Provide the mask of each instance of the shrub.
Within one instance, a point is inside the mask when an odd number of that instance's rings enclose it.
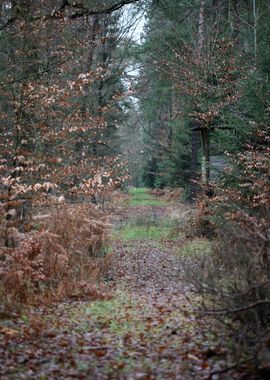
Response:
[[[247,347],[253,348],[256,341],[260,341],[260,336],[269,329],[270,319],[270,194],[269,169],[270,155],[269,140],[269,128],[261,125],[259,130],[250,137],[250,144],[245,147],[245,152],[239,154],[233,158],[234,164],[224,177],[215,197],[209,201],[204,213],[204,219],[213,224],[217,234],[217,238],[211,253],[198,258],[198,265],[187,271],[196,288],[206,295],[207,303],[206,309],[223,318],[228,314],[241,323],[239,333]]]
[[[108,264],[109,257],[103,257],[104,249],[107,243],[111,226],[108,222],[108,217],[94,205],[69,205],[65,204],[58,208],[50,208],[47,214],[38,214],[33,217],[33,225],[37,228],[27,233],[21,233],[14,227],[10,227],[2,235],[7,237],[9,244],[8,248],[4,246],[4,238],[2,238],[0,250],[0,295],[4,304],[7,308],[18,305],[35,302],[45,296],[50,297],[77,296],[81,294],[86,294],[92,291],[100,274]],[[2,217],[2,230],[4,231],[4,220]]]
[[[69,255],[83,254],[94,257],[98,255],[103,247],[108,241],[108,233],[111,227],[109,223],[108,216],[102,212],[99,208],[91,204],[85,205],[76,204],[78,205],[63,206],[52,214],[50,219],[46,218],[43,224],[43,226],[58,235],[62,245],[69,253]]]
[[[184,188],[165,188],[163,189],[151,189],[149,192],[150,194],[161,197],[168,201],[180,201],[183,195],[184,190],[182,189]]]

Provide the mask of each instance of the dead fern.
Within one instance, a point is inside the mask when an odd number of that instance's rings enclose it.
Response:
[[[110,265],[110,256],[106,257],[104,253],[108,240],[111,227],[107,216],[94,205],[70,205],[64,204],[50,209],[46,213],[33,215],[32,230],[26,233],[21,233],[14,227],[6,227],[5,211],[0,209],[1,226],[0,231],[1,244],[0,249],[0,295],[3,307],[10,309],[19,305],[37,302],[43,298],[52,299],[67,297],[92,296],[98,292],[96,285],[98,280]]]

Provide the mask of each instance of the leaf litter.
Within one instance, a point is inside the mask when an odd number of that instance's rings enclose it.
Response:
[[[225,380],[245,378],[241,371],[221,372],[228,366],[234,364],[234,360],[228,348],[231,343],[228,332],[222,334],[220,327],[214,319],[193,312],[201,299],[183,277],[183,263],[176,254],[181,244],[177,239],[166,239],[162,242],[154,239],[135,239],[127,241],[115,238],[112,244],[114,253],[111,267],[106,279],[108,296],[101,300],[71,300],[51,306],[39,307],[11,320],[3,320],[0,325],[0,378],[4,380],[13,379],[96,379],[101,380],[112,379],[135,380],[176,379],[180,380],[199,379]],[[125,205],[119,211],[116,219],[125,223],[132,217],[153,215],[159,219],[164,217],[169,206],[132,206]]]

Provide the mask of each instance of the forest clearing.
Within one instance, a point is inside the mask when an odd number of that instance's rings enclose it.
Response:
[[[270,51],[270,0],[0,0],[0,380],[27,379],[178,380],[257,380],[270,378]]]

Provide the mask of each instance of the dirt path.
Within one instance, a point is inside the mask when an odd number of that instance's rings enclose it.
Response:
[[[124,227],[127,237],[123,234],[122,239],[116,240],[114,244],[115,257],[112,275],[118,287],[125,289],[133,300],[140,305],[138,321],[143,321],[146,334],[144,333],[140,342],[134,342],[132,350],[144,345],[147,348],[145,352],[147,359],[141,356],[132,372],[122,378],[135,379],[209,379],[212,372],[222,370],[227,364],[226,351],[223,346],[221,337],[213,337],[209,331],[209,321],[203,320],[201,316],[192,314],[192,310],[196,305],[196,296],[192,289],[192,285],[187,283],[184,274],[183,264],[188,258],[183,259],[179,254],[179,248],[182,244],[182,239],[168,236],[157,238],[140,238],[140,230],[137,237],[129,239],[128,226],[140,225],[142,229],[147,228],[147,221],[157,218],[159,222],[167,218],[176,205],[169,205],[157,206],[137,206],[131,214],[130,207],[122,210]],[[212,379],[233,379],[225,375],[221,376],[213,375]]]
[[[217,333],[218,328],[212,321],[192,312],[198,301],[198,297],[183,277],[183,260],[179,254],[181,245],[181,238],[170,237],[169,232],[172,228],[168,215],[175,207],[141,195],[137,203],[121,207],[117,216],[117,225],[114,238],[111,268],[107,276],[107,282],[113,293],[113,298],[103,300],[67,302],[50,309],[42,308],[24,316],[18,321],[5,322],[0,338],[0,379],[94,379],[101,380],[114,379],[133,380],[176,379],[181,380],[198,379],[241,379],[240,374],[223,374],[210,376],[213,372],[221,370],[230,364],[224,342],[224,337]],[[209,330],[209,324],[214,325]]]

